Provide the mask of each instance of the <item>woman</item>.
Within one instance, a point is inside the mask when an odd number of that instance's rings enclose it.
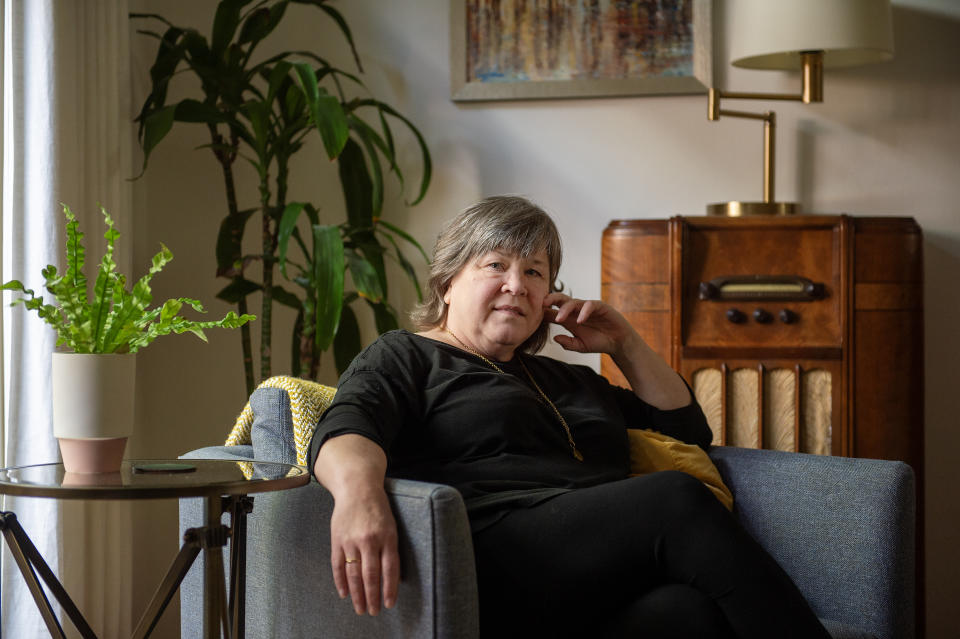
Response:
[[[414,316],[420,332],[388,332],[358,356],[341,378],[335,400],[319,423],[310,449],[314,474],[335,498],[331,529],[333,577],[341,597],[350,596],[359,615],[395,605],[399,577],[396,527],[384,489],[384,475],[450,484],[463,494],[470,520],[477,565],[482,636],[737,637],[828,637],[792,582],[701,483],[684,473],[666,472],[628,479],[627,427],[650,428],[706,448],[712,435],[686,383],[648,347],[622,315],[603,302],[577,300],[556,291],[562,249],[556,228],[546,212],[521,197],[493,197],[469,208],[444,229],[437,242],[427,297]],[[553,339],[569,351],[609,354],[628,380],[633,392],[614,387],[590,369],[532,355],[544,345],[550,322],[570,331]]]

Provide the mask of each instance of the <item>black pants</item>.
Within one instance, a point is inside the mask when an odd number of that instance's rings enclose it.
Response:
[[[830,639],[790,578],[700,482],[684,473],[667,471],[566,493],[529,509],[519,509],[474,536],[480,598],[481,635],[486,638],[579,636],[621,638],[709,637]]]

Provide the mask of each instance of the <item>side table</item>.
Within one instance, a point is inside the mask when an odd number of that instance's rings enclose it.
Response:
[[[200,551],[204,551],[204,588],[206,592],[204,622],[205,636],[243,637],[243,610],[245,590],[245,546],[246,514],[252,510],[252,493],[283,490],[303,486],[309,482],[309,474],[304,467],[280,463],[190,459],[186,460],[130,460],[124,462],[120,472],[100,475],[79,475],[65,472],[62,464],[54,463],[0,469],[0,494],[61,499],[115,500],[202,497],[206,499],[206,526],[186,530],[183,545],[138,624],[133,637],[139,639],[149,636]],[[37,577],[42,579],[83,637],[95,639],[95,634],[17,520],[14,512],[0,512],[0,528],[53,638],[66,636]],[[226,590],[222,551],[229,538],[230,542],[231,580],[228,599]],[[230,513],[230,527],[221,524],[223,513]]]

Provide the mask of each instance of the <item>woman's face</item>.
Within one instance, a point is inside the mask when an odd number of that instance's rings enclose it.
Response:
[[[543,300],[549,292],[550,267],[546,252],[542,250],[526,258],[499,251],[491,251],[467,263],[451,281],[444,295],[447,306],[446,327],[470,347],[489,357],[503,361],[511,359],[515,349],[536,331],[543,319]]]

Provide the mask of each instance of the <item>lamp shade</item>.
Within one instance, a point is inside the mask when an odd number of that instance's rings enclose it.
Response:
[[[823,66],[828,67],[852,66],[888,60],[893,57],[893,43],[890,0],[726,0],[726,11],[729,54],[734,66],[755,69],[799,69],[801,65],[801,52],[824,51]]]

